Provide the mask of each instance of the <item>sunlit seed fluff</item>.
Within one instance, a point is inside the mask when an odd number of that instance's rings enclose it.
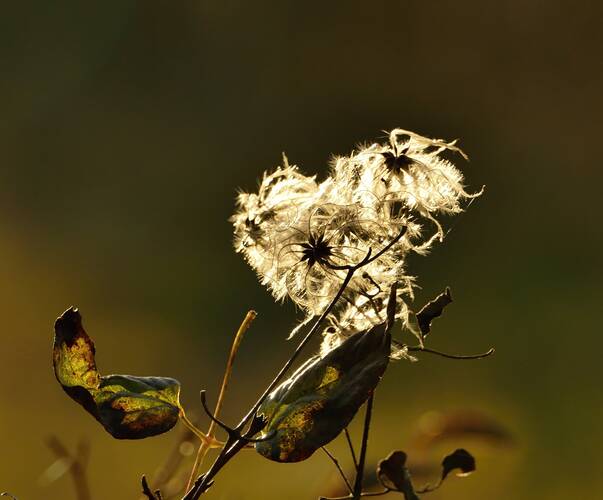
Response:
[[[440,139],[430,139],[402,129],[395,129],[389,133],[389,142],[385,144],[375,144],[361,148],[348,157],[338,157],[332,167],[335,182],[344,185],[353,185],[354,197],[356,201],[368,205],[388,207],[393,217],[398,213],[409,213],[423,218],[435,225],[440,241],[444,236],[441,224],[437,217],[441,214],[454,214],[462,211],[461,200],[478,196],[482,193],[470,194],[464,190],[462,173],[449,161],[442,157],[442,153],[449,151],[458,153],[467,160],[466,155],[456,145],[456,141],[447,142]]]
[[[441,240],[444,235],[439,216],[461,212],[463,199],[475,197],[464,190],[462,173],[441,154],[447,150],[463,154],[453,142],[429,139],[401,129],[390,132],[388,143],[361,147],[349,156],[336,158],[332,163],[331,174],[321,183],[303,174],[284,157],[284,165],[264,176],[256,194],[240,193],[237,200],[237,211],[231,219],[234,226],[236,252],[241,252],[277,300],[289,297],[306,313],[306,321],[325,310],[338,292],[347,273],[345,267],[359,263],[371,250],[374,256],[383,248],[389,248],[386,252],[356,272],[329,318],[329,326],[325,329],[322,350],[323,355],[352,334],[384,321],[389,289],[395,282],[399,284],[396,317],[409,329],[407,300],[412,300],[414,279],[406,274],[406,259],[409,252],[425,253],[436,240]],[[396,349],[393,356],[406,357],[404,349]]]

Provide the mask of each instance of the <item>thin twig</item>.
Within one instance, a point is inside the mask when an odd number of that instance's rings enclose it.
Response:
[[[143,474],[142,479],[142,493],[146,496],[148,500],[162,500],[162,496],[160,490],[158,489],[153,492],[152,492],[150,487],[145,476]]]
[[[333,265],[329,265],[330,268],[336,270],[342,270],[359,269],[359,268],[369,264],[381,257],[385,253],[396,243],[402,238],[407,231],[407,227],[405,225],[399,233],[378,252],[371,257],[371,252],[369,249],[369,253],[362,261],[355,265],[345,265],[341,266]]]
[[[195,435],[208,449],[213,448],[218,448],[223,447],[224,443],[215,439],[214,437],[206,434],[201,431],[187,416],[183,408],[181,408],[180,413],[180,419],[183,425]]]
[[[312,338],[317,331],[323,320],[328,316],[352,278],[357,268],[350,268],[337,293],[329,305],[317,320],[301,342],[297,347],[295,351],[257,401],[252,408],[241,421],[237,429],[241,430],[256,412],[269,394],[273,391],[300,354],[303,349]]]
[[[218,419],[212,414],[207,405],[206,396],[206,391],[202,390],[200,392],[202,407],[209,418],[218,426],[228,433],[230,439],[235,440],[243,441],[246,443],[257,443],[269,440],[276,434],[276,430],[271,431],[264,437],[254,439],[247,436],[243,436],[235,429],[230,428],[227,424]],[[265,427],[266,421],[263,416],[258,416],[258,420],[256,424],[258,428],[257,432]],[[248,432],[250,436],[251,429]]]
[[[237,332],[234,338],[227,362],[218,398],[214,412],[214,416],[217,418],[222,408],[225,394],[227,389],[236,355],[245,332],[246,332],[257,315],[254,310],[248,311]],[[187,492],[191,488],[193,484],[198,471],[210,447],[203,440],[198,449],[195,460],[186,488]],[[212,419],[206,436],[211,439],[216,426],[216,421]]]
[[[365,417],[361,448],[357,471],[353,492],[353,498],[356,500],[361,497],[363,484],[363,477],[365,465],[368,442],[374,397],[374,393],[369,396],[366,405]]]
[[[495,352],[495,348],[491,348],[486,352],[473,355],[458,355],[450,354],[420,346],[408,346],[407,348],[408,352],[424,352],[433,354],[441,356],[446,358],[460,360],[468,360],[481,359],[487,357],[491,355]]]
[[[349,482],[337,459],[329,452],[325,446],[322,446],[321,448],[334,464],[343,480],[351,495],[353,492],[352,487]]]
[[[354,466],[357,471],[358,466],[358,462],[356,456],[354,448],[347,426],[344,430],[345,435],[350,451],[354,465]]]
[[[405,226],[399,234],[371,259],[372,249],[368,251],[365,257],[357,264],[343,268],[347,273],[335,296],[297,347],[294,352],[256,402],[234,430],[240,434],[248,423],[252,419],[263,402],[279,383],[317,331],[324,320],[331,312],[341,297],[356,271],[379,257],[393,246],[406,232]],[[215,476],[246,444],[244,439],[236,439],[231,436],[208,471],[197,479],[192,487],[182,500],[197,500],[202,493],[207,490],[212,483]],[[251,434],[242,437],[251,439]],[[250,427],[248,433],[252,432]]]
[[[313,337],[324,319],[328,316],[339,299],[352,278],[356,268],[349,269],[337,293],[329,305],[317,320],[309,331],[299,344],[294,352],[247,414],[243,417],[236,429],[239,433],[255,414],[265,399],[281,380],[285,374],[293,364],[304,348]],[[222,467],[243,448],[244,444],[239,440],[233,440],[229,440],[206,474],[197,479],[192,488],[184,498],[184,500],[197,500],[201,494],[205,491],[212,480]],[[364,259],[365,260],[370,257],[370,251]]]
[[[353,491],[353,499],[357,500],[362,496],[363,480],[371,421],[372,415],[372,411],[374,400],[374,392],[372,392],[369,397],[366,403],[365,417],[363,431],[361,447]],[[385,326],[386,333],[390,332],[395,321],[396,305],[396,296],[399,283],[395,282],[391,287],[387,305],[387,318]]]

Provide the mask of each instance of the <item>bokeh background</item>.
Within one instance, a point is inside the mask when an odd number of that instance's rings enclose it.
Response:
[[[275,305],[231,246],[230,216],[237,188],[253,190],[263,170],[277,166],[283,151],[306,172],[323,174],[331,153],[347,154],[358,142],[380,140],[384,131],[399,126],[434,137],[458,138],[472,160],[463,166],[469,187],[487,186],[486,194],[457,219],[448,239],[429,256],[411,261],[411,272],[420,277],[419,304],[450,284],[456,299],[436,325],[430,346],[453,352],[476,352],[495,346],[496,356],[480,362],[457,362],[423,355],[420,362],[392,364],[377,395],[369,459],[374,462],[396,447],[411,451],[417,432],[438,413],[476,412],[501,424],[513,438],[502,442],[461,435],[422,453],[433,464],[457,445],[474,450],[480,470],[468,479],[450,481],[435,499],[594,499],[603,496],[603,398],[601,392],[601,227],[602,47],[600,1],[393,1],[299,2],[212,0],[174,2],[121,0],[98,2],[16,2],[3,4],[0,19],[0,267],[3,327],[0,336],[0,486],[21,500],[75,498],[68,475],[49,483],[46,470],[56,459],[44,442],[54,434],[71,450],[82,437],[91,447],[88,475],[94,499],[138,499],[140,474],[152,476],[179,438],[181,429],[147,441],[116,441],[64,394],[51,373],[52,321],[71,304],[79,306],[89,333],[96,340],[100,371],[177,377],[183,384],[183,404],[201,420],[198,390],[206,388],[213,402],[233,333],[249,307],[260,312],[240,351],[223,417],[233,423],[254,399],[294,346],[284,338],[298,317],[291,304]],[[273,464],[254,453],[245,453],[227,467],[207,497],[219,499],[308,499],[329,491],[334,468],[321,453],[298,465]],[[331,446],[348,465],[343,441]],[[359,439],[358,422],[351,431]]]

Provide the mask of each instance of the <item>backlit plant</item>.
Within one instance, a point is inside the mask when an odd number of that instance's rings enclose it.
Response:
[[[95,345],[84,330],[78,309],[70,308],[56,321],[53,357],[56,378],[68,395],[82,405],[113,436],[120,439],[140,439],[167,432],[180,420],[200,442],[187,487],[178,495],[184,500],[195,500],[208,491],[222,468],[243,449],[253,447],[260,455],[276,462],[298,462],[322,448],[337,468],[348,492],[343,498],[359,499],[363,495],[363,480],[374,393],[392,358],[416,361],[415,352],[428,352],[461,359],[475,359],[489,355],[492,351],[473,356],[452,356],[424,346],[432,322],[452,300],[449,288],[418,310],[413,307],[415,278],[406,271],[409,254],[425,254],[445,237],[443,218],[461,212],[468,202],[482,193],[467,193],[460,170],[444,156],[452,154],[466,155],[452,142],[429,138],[395,128],[386,143],[361,147],[348,156],[333,158],[329,174],[323,181],[305,175],[283,156],[283,165],[263,176],[257,193],[239,193],[236,212],[232,217],[235,246],[278,302],[290,298],[303,312],[303,318],[288,336],[303,335],[295,351],[235,427],[227,425],[218,418],[237,348],[256,313],[250,310],[236,335],[215,410],[210,410],[202,390],[202,406],[212,422],[207,432],[202,432],[188,419],[179,401],[180,384],[172,378],[119,375],[101,376],[95,365]],[[377,477],[383,488],[370,496],[397,492],[409,500],[436,489],[452,469],[468,474],[476,467],[473,457],[464,450],[457,450],[443,459],[441,478],[432,486],[414,488],[403,451],[395,451],[377,465]],[[355,478],[351,482],[325,446],[342,433],[346,434],[355,467]],[[360,451],[357,455],[346,427],[364,404],[366,408]],[[319,353],[308,355],[291,374],[291,369],[315,335],[323,337]],[[164,481],[153,489],[143,477],[143,493],[150,499],[168,498]],[[198,473],[209,449],[220,450],[212,465],[204,473]],[[217,426],[227,433],[221,442],[214,435]]]

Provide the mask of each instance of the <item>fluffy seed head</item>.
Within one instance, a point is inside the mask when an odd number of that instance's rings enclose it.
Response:
[[[393,283],[398,283],[396,317],[409,329],[407,300],[412,299],[414,278],[406,274],[405,263],[409,252],[426,253],[434,242],[445,238],[440,217],[461,212],[463,200],[479,196],[465,192],[462,173],[441,154],[447,151],[455,152],[466,158],[455,142],[427,138],[401,128],[390,132],[388,143],[362,146],[348,156],[337,157],[332,161],[330,174],[322,183],[303,174],[284,157],[282,166],[262,178],[257,194],[240,193],[237,200],[237,210],[231,219],[234,227],[236,251],[241,253],[276,299],[281,300],[288,296],[305,312],[307,320],[323,312],[337,293],[347,273],[346,266],[357,265],[371,250],[374,255],[404,233],[387,251],[356,272],[329,318],[329,324],[323,335],[322,353],[326,353],[348,336],[384,321],[389,289]],[[402,357],[407,353],[399,349],[393,356]]]

